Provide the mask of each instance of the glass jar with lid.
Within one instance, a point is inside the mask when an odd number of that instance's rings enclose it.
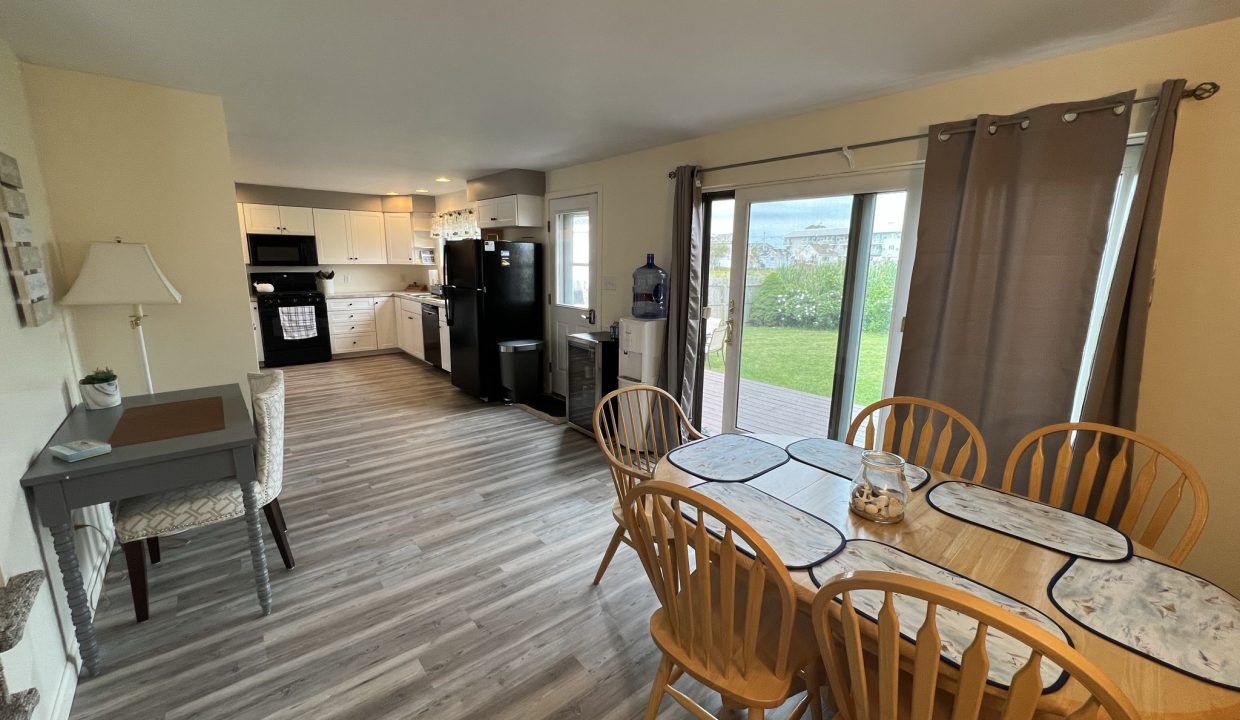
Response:
[[[862,455],[862,468],[853,481],[850,497],[850,507],[851,511],[871,521],[882,523],[896,523],[903,520],[910,490],[904,475],[904,460],[898,455],[880,451],[864,451]]]

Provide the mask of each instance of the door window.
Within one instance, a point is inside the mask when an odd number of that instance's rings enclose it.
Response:
[[[557,267],[556,302],[562,305],[583,308],[590,308],[591,242],[591,219],[589,210],[573,210],[555,214]]]

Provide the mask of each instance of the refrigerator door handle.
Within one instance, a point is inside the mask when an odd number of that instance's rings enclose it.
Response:
[[[454,325],[453,318],[453,305],[452,296],[456,286],[445,286],[444,300],[445,314],[445,324],[450,327]]]

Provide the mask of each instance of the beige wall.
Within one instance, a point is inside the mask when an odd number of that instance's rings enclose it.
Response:
[[[43,697],[34,718],[67,717],[75,686],[76,670],[71,658],[76,656],[76,645],[50,537],[38,524],[29,501],[18,482],[33,457],[42,447],[78,398],[70,329],[64,312],[58,309],[53,320],[45,326],[25,328],[20,323],[10,282],[0,282],[0,413],[0,569],[6,577],[42,567],[49,575],[51,586],[40,591],[22,643],[0,658],[11,692],[36,686]],[[30,213],[29,218],[57,294],[64,290],[43,176],[40,167],[18,63],[9,46],[0,39],[0,150],[15,157],[20,164]],[[107,560],[106,542],[90,529],[78,532],[78,550],[85,581],[95,599],[101,585],[101,563]],[[99,528],[106,537],[111,535],[110,515],[105,506],[77,514],[76,523],[89,523]]]
[[[161,269],[183,296],[183,304],[146,306],[149,318],[144,325],[156,390],[244,382],[244,374],[257,368],[235,205],[235,194],[222,102],[218,97],[170,89],[102,76],[23,64],[23,74],[49,197],[68,278],[76,277],[89,243],[120,237],[127,241],[147,243]],[[109,365],[117,371],[124,395],[144,392],[137,342],[127,323],[128,307],[86,307],[73,310],[80,358],[85,367]]]
[[[1240,553],[1235,552],[1237,534],[1229,510],[1240,505],[1234,450],[1240,427],[1240,335],[1235,326],[1240,314],[1240,182],[1236,181],[1240,160],[1236,121],[1240,112],[1240,20],[1232,20],[791,117],[548,173],[548,193],[601,187],[603,208],[601,275],[615,277],[617,290],[604,293],[600,304],[602,327],[628,311],[628,275],[650,251],[665,265],[670,251],[670,169],[688,163],[707,166],[923,132],[929,124],[988,112],[1007,113],[1044,103],[1099,96],[1132,87],[1147,96],[1169,76],[1220,82],[1224,91],[1207,103],[1186,103],[1182,108],[1158,258],[1158,279],[1149,330],[1139,427],[1178,449],[1195,463],[1209,483],[1213,512],[1205,533],[1187,566],[1240,593]],[[707,186],[745,184],[843,172],[848,166],[837,156],[773,164],[707,175]],[[858,165],[867,168],[924,158],[924,142],[857,151]]]

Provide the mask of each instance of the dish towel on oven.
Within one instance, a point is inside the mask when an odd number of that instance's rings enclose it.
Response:
[[[296,340],[313,338],[318,335],[314,306],[289,306],[287,307],[279,307],[279,318],[284,340]]]

